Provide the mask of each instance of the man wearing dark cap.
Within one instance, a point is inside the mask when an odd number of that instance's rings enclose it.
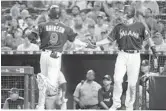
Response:
[[[9,96],[10,94],[9,98],[6,99],[4,105],[3,104],[3,109],[23,109],[24,102],[24,98],[19,96],[19,90],[16,88],[12,88],[9,92]]]
[[[108,109],[112,106],[113,102],[112,98],[113,94],[112,96],[113,90],[113,86],[111,85],[112,81],[111,76],[109,75],[105,75],[103,78],[103,86],[100,90],[99,88],[98,94],[99,104],[102,110],[103,109]]]

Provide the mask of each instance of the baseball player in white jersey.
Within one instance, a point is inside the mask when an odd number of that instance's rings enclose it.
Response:
[[[127,19],[126,23],[121,23],[115,26],[113,30],[108,36],[109,37],[105,39],[96,43],[92,42],[92,45],[100,46],[101,45],[107,44],[116,40],[119,46],[119,52],[116,61],[114,73],[114,83],[113,100],[113,104],[110,110],[115,110],[121,107],[121,102],[120,98],[122,94],[122,86],[123,78],[126,72],[127,72],[128,80],[128,87],[126,97],[125,105],[127,110],[133,110],[133,105],[135,101],[136,91],[136,85],[138,78],[140,67],[140,51],[142,47],[142,44],[143,40],[147,40],[155,56],[155,65],[157,65],[157,60],[156,53],[155,49],[154,44],[148,32],[145,28],[145,27],[141,22],[137,22],[134,18],[135,14],[135,8],[131,6],[128,6],[124,12],[126,12],[126,19]]]

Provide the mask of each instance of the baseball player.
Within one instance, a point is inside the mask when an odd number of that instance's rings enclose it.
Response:
[[[155,57],[154,62],[156,66],[157,64],[157,58],[154,44],[149,34],[144,25],[140,22],[136,21],[134,17],[135,15],[135,9],[133,6],[129,6],[124,10],[126,17],[126,23],[121,23],[115,26],[111,33],[107,36],[109,37],[101,41],[94,43],[93,41],[92,45],[100,46],[106,44],[107,44],[116,40],[118,44],[119,50],[120,50],[118,54],[115,66],[114,75],[114,82],[113,100],[113,104],[111,108],[109,109],[114,110],[115,110],[121,107],[121,102],[120,98],[122,93],[122,84],[123,78],[126,72],[127,72],[128,80],[128,86],[125,103],[126,109],[131,110],[133,109],[133,105],[135,101],[136,85],[136,83],[138,78],[140,66],[140,51],[142,47],[142,44],[143,40],[147,40],[153,52]]]
[[[37,109],[44,109],[46,106],[46,109],[55,109],[56,107],[54,106],[59,105],[61,109],[66,109],[66,105],[67,99],[65,98],[66,82],[64,76],[60,70],[61,68],[61,55],[64,44],[68,41],[73,42],[78,45],[78,44],[84,46],[88,46],[86,43],[82,42],[75,38],[78,34],[74,33],[72,29],[60,22],[59,18],[61,13],[60,7],[56,5],[52,5],[49,9],[48,11],[49,21],[38,25],[38,29],[37,27],[38,32],[41,42],[41,47],[42,51],[40,59],[40,65],[41,71],[42,72],[37,75],[37,79],[39,91],[39,97]]]

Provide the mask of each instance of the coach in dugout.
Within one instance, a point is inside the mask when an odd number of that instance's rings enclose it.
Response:
[[[23,109],[24,107],[24,98],[19,96],[19,90],[16,88],[11,88],[11,90],[9,92],[9,96],[5,101],[3,108],[4,109]]]
[[[92,70],[90,70],[87,72],[86,79],[85,81],[80,81],[82,82],[78,84],[73,95],[74,96],[74,100],[76,103],[76,109],[98,109],[98,92],[101,87],[99,83],[98,85],[98,83],[94,81],[95,77],[95,72]]]

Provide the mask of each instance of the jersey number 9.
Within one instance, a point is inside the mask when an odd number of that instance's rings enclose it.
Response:
[[[58,41],[59,38],[58,37],[57,33],[52,33],[50,37],[50,44],[52,45],[56,45]]]

